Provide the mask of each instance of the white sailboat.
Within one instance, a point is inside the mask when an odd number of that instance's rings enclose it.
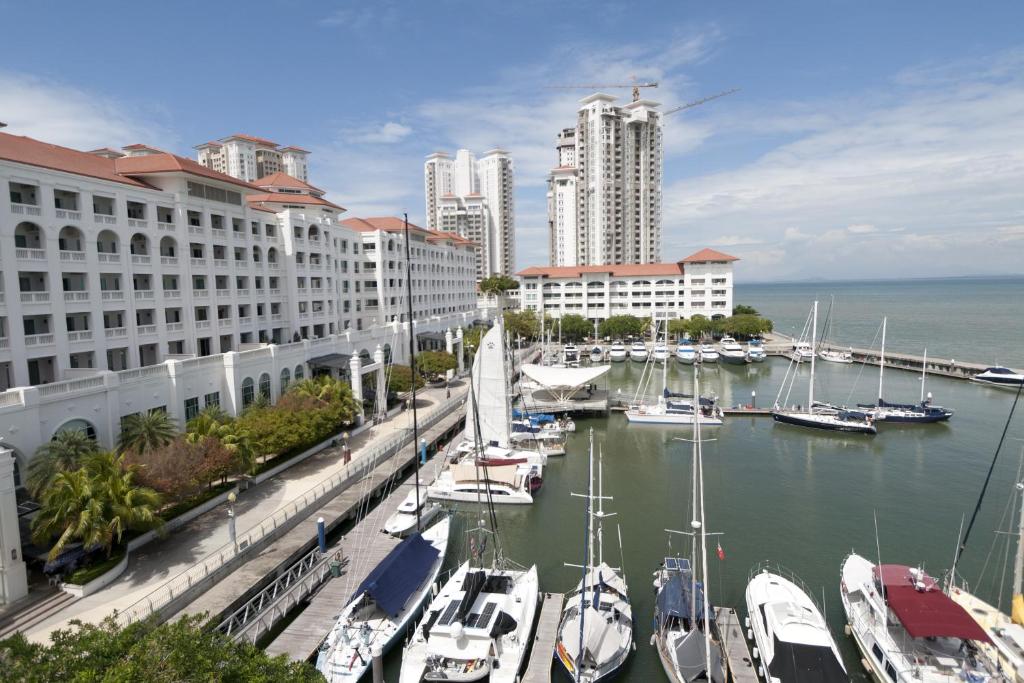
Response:
[[[667,557],[655,573],[654,585],[656,594],[654,643],[665,672],[672,683],[692,683],[699,680],[706,680],[712,683],[725,683],[726,677],[724,648],[717,632],[714,612],[707,594],[707,533],[705,524],[702,449],[700,432],[701,422],[694,424],[691,532],[671,532],[691,536],[691,558]],[[695,393],[699,393],[699,373],[695,367],[694,374]]]
[[[599,463],[598,492],[594,495],[594,463],[593,432],[591,428],[590,436],[587,505],[587,520],[584,545],[584,565],[568,565],[583,569],[583,577],[574,590],[568,593],[558,628],[555,652],[556,657],[566,672],[574,681],[592,683],[609,678],[617,673],[633,649],[633,620],[626,582],[620,571],[606,564],[603,554],[603,520],[610,515],[604,513],[603,478]]]
[[[853,364],[853,357],[852,348],[848,350],[844,350],[833,348],[827,341],[832,338],[834,299],[832,296],[826,317],[825,330],[818,355],[821,360],[828,362],[843,364]]]
[[[418,530],[429,526],[445,513],[442,506],[436,503],[429,501],[425,489],[417,478],[416,487],[420,489],[410,491],[394,513],[387,519],[382,530],[385,533],[399,538],[403,538]]]
[[[689,396],[670,392],[667,386],[667,363],[663,363],[662,368],[661,392],[653,404],[645,403],[639,400],[641,394],[650,382],[650,375],[640,382],[634,403],[627,408],[624,414],[628,422],[632,423],[689,425],[699,419],[702,424],[709,426],[718,426],[724,423],[724,413],[714,397]]]

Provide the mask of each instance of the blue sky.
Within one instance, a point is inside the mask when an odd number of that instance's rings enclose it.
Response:
[[[419,222],[423,216],[422,159],[433,150],[507,148],[516,160],[518,265],[546,263],[545,174],[554,161],[553,136],[572,121],[580,92],[550,89],[557,84],[629,82],[633,76],[661,83],[646,96],[670,107],[732,87],[741,92],[666,120],[663,257],[668,261],[709,245],[741,257],[738,277],[753,280],[1020,273],[1024,245],[1024,4],[1018,2],[659,2],[425,1],[329,2],[25,3],[0,0],[5,31],[0,46],[0,117],[13,132],[81,148],[146,142],[190,156],[194,144],[240,131],[313,150],[311,179],[356,216],[408,213]]]

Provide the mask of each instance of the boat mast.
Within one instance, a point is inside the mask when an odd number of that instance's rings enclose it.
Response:
[[[815,351],[817,338],[816,334],[818,302],[814,301],[813,307],[812,330],[811,351],[812,349],[811,360],[810,373],[809,392],[808,405],[807,409],[809,414],[813,412],[814,394],[815,355],[817,355]]]
[[[589,434],[588,490],[585,517],[585,535],[583,577],[581,582],[579,622],[579,649],[575,669],[575,680],[579,683],[581,674],[582,664],[584,657],[584,626],[587,597],[586,599],[587,581],[593,565],[593,549],[591,543],[592,528],[593,476],[593,427]]]
[[[545,332],[545,312],[541,310],[540,331],[541,355],[540,366],[546,366],[546,360],[547,346]]]
[[[921,384],[920,393],[920,401],[923,406],[924,403],[925,385],[927,362],[927,349],[925,348],[924,350],[922,366]]]
[[[1014,567],[1014,587],[1011,605],[1011,613],[1012,621],[1017,624],[1024,624],[1024,484],[1018,482],[1015,486],[1016,490],[1022,494],[1021,507],[1018,528],[1018,545]]]
[[[881,405],[883,393],[883,380],[885,356],[885,342],[887,322],[887,317],[883,317],[882,334],[881,342],[880,359],[879,386],[879,405]]]
[[[596,514],[597,521],[596,530],[596,540],[598,552],[598,565],[603,564],[603,519],[604,515],[603,508],[603,452],[599,452],[598,469],[598,511]]]
[[[691,551],[690,555],[695,565],[697,557],[697,531],[701,525],[698,519],[698,490],[697,481],[698,475],[696,458],[697,452],[697,439],[699,432],[700,413],[698,372],[699,364],[694,362],[694,393],[695,397],[694,414],[694,437],[692,475],[692,502],[691,525],[693,532],[691,536]],[[691,604],[690,613],[691,617],[696,617],[696,597],[697,589],[696,566],[691,567]]]
[[[701,569],[704,590],[703,599],[703,617],[705,644],[705,669],[707,680],[712,681],[710,649],[710,631],[708,585],[706,535],[706,526],[704,522],[704,502],[702,452],[700,432],[701,413],[699,404],[700,398],[698,376],[695,372],[695,383],[694,388],[696,407],[695,405],[694,434],[695,470],[699,480],[700,514],[699,519],[695,519],[695,524],[699,524],[701,547]]]
[[[414,475],[415,479],[416,526],[417,532],[421,530],[420,492],[419,485],[420,476],[419,469],[420,456],[415,452],[419,447],[419,443],[416,400],[416,373],[415,342],[411,281],[410,233],[407,213],[404,213],[404,228],[406,267],[406,291],[409,334],[409,350],[411,378],[412,429],[413,433],[412,445],[414,454],[415,471]]]
[[[662,395],[661,400],[665,402],[665,393],[667,389],[667,374],[668,360],[667,355],[663,362],[662,373]],[[667,326],[666,329],[665,336],[666,354],[667,352]]]

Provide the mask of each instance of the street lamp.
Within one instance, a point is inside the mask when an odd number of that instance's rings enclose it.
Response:
[[[346,464],[350,462],[350,454],[349,443],[348,443],[350,436],[349,432],[345,431],[340,434],[343,442],[342,446],[343,462]]]
[[[227,497],[228,507],[228,526],[229,540],[233,547],[237,550],[236,531],[236,520],[234,508],[234,505],[237,499],[237,495],[235,491],[231,491]]]

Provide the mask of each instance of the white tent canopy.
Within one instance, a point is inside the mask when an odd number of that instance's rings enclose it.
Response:
[[[524,364],[521,369],[526,376],[549,391],[560,401],[567,401],[582,387],[608,372],[611,365],[594,366],[575,368],[568,368],[545,366],[533,364]]]

